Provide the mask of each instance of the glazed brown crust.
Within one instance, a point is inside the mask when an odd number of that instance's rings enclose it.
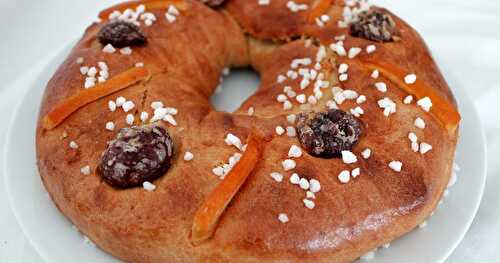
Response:
[[[89,27],[81,39],[47,85],[40,112],[40,119],[57,104],[82,89],[84,78],[75,62],[78,57],[84,57],[86,65],[96,65],[98,61],[107,61],[111,77],[142,61],[152,73],[151,79],[92,103],[76,112],[54,130],[45,130],[39,125],[36,138],[38,166],[44,185],[61,212],[100,247],[117,257],[128,262],[351,262],[361,255],[410,231],[421,222],[434,210],[448,182],[453,163],[457,134],[450,136],[430,114],[424,112],[414,104],[406,105],[401,102],[407,93],[389,83],[389,92],[383,96],[373,88],[374,80],[354,62],[349,69],[349,80],[341,85],[365,95],[368,101],[362,105],[366,113],[360,118],[364,126],[363,135],[353,152],[357,155],[368,146],[374,152],[369,160],[360,159],[355,165],[346,165],[339,159],[319,159],[306,154],[298,160],[294,171],[307,178],[317,178],[323,188],[317,195],[315,210],[306,209],[303,204],[304,192],[288,183],[289,173],[285,173],[285,182],[277,183],[268,175],[274,171],[282,171],[281,162],[285,158],[291,144],[298,144],[298,139],[275,135],[275,126],[288,126],[285,115],[302,111],[297,107],[285,112],[275,97],[282,92],[283,84],[276,84],[276,76],[287,71],[293,58],[315,57],[317,45],[306,47],[304,40],[288,41],[297,36],[311,36],[328,45],[335,36],[348,33],[332,23],[321,29],[307,22],[304,15],[287,12],[285,0],[273,0],[268,8],[258,8],[257,1],[229,0],[224,9],[216,11],[195,1],[187,0],[188,8],[175,23],[169,24],[163,19],[158,19],[152,27],[143,27],[149,43],[143,47],[134,47],[131,56],[104,53],[95,36],[104,23],[96,23]],[[159,100],[179,110],[176,127],[162,123],[172,136],[176,149],[170,170],[154,183],[158,188],[152,193],[140,188],[117,190],[106,184],[95,172],[101,154],[116,133],[104,129],[106,121],[114,121],[117,127],[125,127],[125,113],[119,111],[112,113],[107,110],[107,102],[121,96],[136,102],[135,115],[149,110],[151,102]],[[192,246],[189,237],[193,215],[206,196],[218,185],[219,179],[211,173],[212,168],[227,160],[236,150],[223,142],[228,131],[245,139],[251,127],[256,127],[265,134],[266,142],[262,160],[223,215],[213,239],[199,246]],[[372,60],[382,59],[412,72],[442,94],[450,103],[454,103],[453,96],[420,36],[392,13],[401,41],[383,44],[347,36],[345,47],[375,45],[378,51],[369,55]],[[215,111],[209,102],[223,67],[250,65],[261,73],[262,82],[256,93],[250,97],[232,114]],[[411,151],[407,137],[410,130],[434,148],[424,156]],[[375,102],[385,96],[397,103],[397,113],[385,118]],[[361,176],[348,184],[341,184],[336,177],[340,171],[361,167]],[[405,166],[400,174],[390,170],[387,164],[393,160],[401,160]],[[334,5],[328,11],[334,22],[340,19],[342,6]],[[412,122],[417,116],[423,118],[427,126],[424,130],[416,129]],[[311,110],[321,110],[332,95],[327,93]],[[278,213],[287,213],[291,221],[284,225],[277,220]],[[181,159],[185,151],[194,152],[195,158],[188,163]],[[90,164],[92,175],[80,174],[80,167]],[[339,107],[347,111],[356,104],[348,100]],[[76,150],[67,146],[72,139],[81,146]],[[253,118],[246,114],[249,106],[256,108]],[[154,12],[158,18],[163,18],[164,10]]]

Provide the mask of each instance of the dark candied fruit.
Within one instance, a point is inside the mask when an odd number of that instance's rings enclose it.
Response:
[[[203,3],[211,7],[216,7],[221,5],[226,1],[224,0],[199,0]]]
[[[108,148],[103,152],[98,169],[99,173],[106,182],[115,187],[120,188],[128,188],[142,185],[144,181],[151,181],[158,178],[166,173],[170,166],[173,153],[173,143],[167,131],[163,127],[152,125],[147,125],[121,129],[116,139],[108,143]]]
[[[103,45],[111,44],[115,47],[120,48],[130,46],[144,45],[147,41],[144,34],[139,27],[129,22],[121,21],[112,21],[104,25],[98,33],[97,37],[100,43]]]
[[[332,109],[326,112],[319,112],[299,113],[296,126],[299,140],[303,148],[309,153],[314,156],[324,158],[329,158],[340,157],[342,151],[351,150],[357,143],[360,137],[362,131],[360,122],[352,115],[340,110]]]
[[[396,25],[394,21],[389,15],[382,12],[378,10],[371,10],[373,11],[364,12],[360,14],[357,21],[352,23],[350,27],[350,34],[355,37],[365,38],[366,39],[379,42],[390,42],[394,40],[395,28]]]

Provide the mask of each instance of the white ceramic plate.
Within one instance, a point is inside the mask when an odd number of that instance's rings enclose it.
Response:
[[[26,93],[16,109],[8,133],[5,148],[4,172],[9,199],[14,212],[25,234],[37,251],[47,263],[86,262],[102,263],[117,262],[114,258],[84,242],[81,234],[73,228],[71,223],[58,211],[48,196],[37,173],[34,142],[37,114],[45,84],[69,52],[71,44],[49,62],[38,74],[22,82],[26,84]],[[415,230],[391,244],[391,248],[378,250],[372,263],[382,262],[386,263],[397,262],[417,263],[424,262],[443,262],[458,244],[466,233],[477,211],[483,191],[486,175],[485,140],[478,116],[471,102],[458,81],[450,76],[449,72],[445,72],[458,99],[463,119],[457,155],[457,162],[461,168],[457,183],[452,187],[449,195],[429,220],[426,228]],[[258,82],[258,77],[253,73],[238,71],[229,76],[224,83],[224,92],[212,100],[218,109],[234,110],[240,101],[253,92]],[[10,87],[15,90],[24,87]]]

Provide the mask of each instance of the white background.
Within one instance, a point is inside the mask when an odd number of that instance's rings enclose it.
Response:
[[[428,44],[444,64],[454,72],[468,92],[478,109],[487,134],[489,159],[488,178],[484,198],[477,216],[467,236],[447,262],[451,263],[472,262],[500,262],[500,192],[497,188],[500,184],[500,106],[500,1],[490,0],[400,0],[396,1],[380,0],[383,4],[402,17],[417,29],[424,37]],[[17,0],[0,0],[0,89],[0,145],[3,145],[5,130],[18,96],[23,87],[15,86],[16,80],[27,74],[32,67],[45,62],[64,46],[80,37],[85,29],[96,17],[98,11],[117,1],[107,0],[59,0]],[[22,233],[10,209],[5,192],[3,174],[0,174],[0,263],[23,262],[29,263],[42,261]],[[40,89],[46,84],[41,83]]]

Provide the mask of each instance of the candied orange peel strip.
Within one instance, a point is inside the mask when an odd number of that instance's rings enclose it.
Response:
[[[331,5],[333,0],[319,0],[319,2],[310,10],[308,18],[308,22],[312,23],[315,22],[315,19],[326,13],[326,12],[329,8]]]
[[[404,81],[404,77],[409,73],[396,65],[381,61],[374,62],[369,60],[362,61],[363,65],[371,70],[378,70],[381,74],[401,88],[418,99],[429,97],[433,104],[430,113],[437,118],[444,128],[448,130],[449,134],[452,135],[455,133],[461,118],[459,113],[452,103],[448,102],[445,98],[434,89],[428,85],[425,81],[419,79],[418,78],[414,84],[406,84]]]
[[[240,160],[233,168],[225,178],[209,195],[198,209],[193,220],[191,237],[193,244],[197,245],[210,238],[211,238],[216,229],[219,220],[228,205],[254,169],[261,157],[262,145],[262,138],[258,135],[252,132],[248,138],[247,147]]]
[[[146,7],[146,11],[151,10],[157,10],[162,9],[167,10],[169,4],[171,4],[181,11],[187,10],[187,3],[183,0],[140,0],[138,1],[131,1],[122,3],[106,9],[100,12],[98,16],[103,21],[109,20],[109,15],[116,10],[122,12],[129,8],[135,10],[136,7],[142,4]]]
[[[56,127],[72,114],[80,108],[99,99],[126,88],[138,82],[150,78],[150,72],[146,68],[140,67],[134,67],[115,76],[116,77],[111,78],[105,82],[97,84],[96,86],[90,89],[85,89],[66,99],[59,104],[44,117],[42,126],[46,129],[52,129]]]

